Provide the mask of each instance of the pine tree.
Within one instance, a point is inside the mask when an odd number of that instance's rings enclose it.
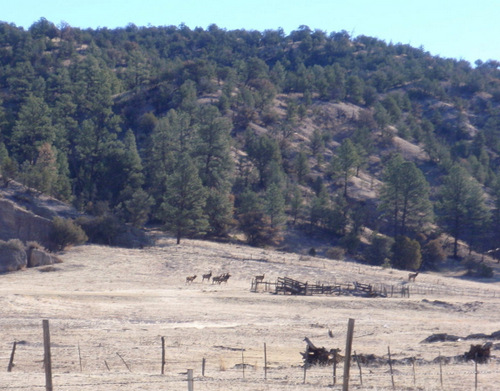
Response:
[[[18,118],[15,124],[10,141],[16,160],[21,163],[26,161],[30,164],[34,164],[38,154],[38,148],[45,143],[53,144],[55,137],[55,130],[52,124],[50,109],[43,99],[31,95],[26,100],[19,112]]]
[[[443,184],[439,193],[439,200],[437,204],[438,220],[446,232],[453,236],[454,240],[453,253],[454,258],[458,258],[458,243],[459,239],[463,239],[469,234],[473,233],[478,236],[484,233],[484,227],[488,226],[489,213],[486,207],[482,190],[475,180],[460,166],[453,166],[449,173],[443,180]]]
[[[389,221],[392,226],[394,236],[403,235],[409,230],[421,229],[428,222],[432,220],[432,208],[429,198],[429,186],[421,170],[412,162],[406,161],[398,154],[389,160],[383,174],[383,183],[380,193],[381,202],[379,206],[379,210]]]
[[[162,218],[165,228],[173,232],[176,237],[177,244],[179,244],[183,236],[204,233],[208,224],[204,211],[206,200],[206,192],[203,186],[196,167],[187,153],[182,153],[178,155],[174,172],[167,177],[167,191],[165,195],[165,199],[161,206],[162,212]]]
[[[347,197],[347,190],[348,182],[349,178],[355,174],[357,168],[360,164],[361,159],[354,145],[351,140],[347,137],[341,144],[337,152],[337,156],[336,158],[338,166],[344,182],[344,188],[343,193],[344,197]]]
[[[278,185],[274,183],[267,188],[265,196],[265,208],[266,212],[270,219],[270,223],[272,228],[277,228],[281,227],[284,223],[286,219],[285,212],[285,200],[283,196],[282,191]]]

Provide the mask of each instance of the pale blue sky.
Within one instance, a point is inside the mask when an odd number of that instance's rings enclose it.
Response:
[[[237,29],[260,30],[283,28],[287,34],[302,25],[328,33],[346,30],[354,37],[364,35],[375,37],[388,42],[409,44],[415,47],[422,47],[433,55],[467,60],[472,64],[478,59],[485,61],[489,59],[500,60],[500,0],[340,0],[258,0],[248,1],[226,0],[46,0],[0,0],[3,4],[0,20],[27,28],[34,22],[43,17],[57,25],[63,21],[74,27],[87,28],[106,27],[110,28],[123,27],[130,23],[140,26],[160,26],[184,24],[192,29],[196,27],[206,28],[214,23],[221,28],[229,30]]]

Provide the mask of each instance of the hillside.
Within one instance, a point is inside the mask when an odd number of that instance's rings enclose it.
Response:
[[[415,282],[409,282],[407,272],[318,257],[303,256],[245,246],[190,240],[177,245],[174,238],[155,233],[155,246],[139,250],[90,245],[74,247],[60,255],[63,262],[48,268],[27,270],[1,275],[0,294],[0,325],[3,337],[0,346],[0,358],[7,366],[13,342],[17,341],[13,370],[0,376],[1,389],[44,387],[42,332],[42,319],[50,319],[54,387],[58,389],[75,388],[82,390],[131,390],[186,389],[186,369],[194,368],[195,390],[318,390],[332,385],[332,366],[310,368],[304,381],[301,352],[305,351],[304,337],[308,337],[317,347],[339,348],[344,355],[347,324],[349,318],[355,319],[353,352],[373,360],[361,363],[363,387],[355,364],[351,367],[351,389],[392,389],[387,360],[388,346],[392,355],[396,388],[432,390],[440,387],[440,370],[444,389],[469,390],[474,387],[474,363],[457,361],[474,344],[492,343],[490,363],[479,365],[478,385],[481,390],[495,390],[500,369],[499,341],[486,336],[498,332],[500,289],[498,279],[485,285],[453,274],[420,273]],[[349,295],[292,296],[250,291],[252,277],[263,274],[268,282],[287,276],[304,282],[330,284],[351,284],[356,282],[394,288],[395,296],[371,298]],[[231,273],[228,283],[220,285],[201,280],[201,275],[211,270],[214,274]],[[427,337],[444,333],[462,338],[454,341],[423,342]],[[161,375],[161,337],[165,337],[166,353],[165,375]],[[343,363],[338,363],[336,389],[341,389]],[[263,345],[267,347],[267,380],[264,380]],[[399,296],[401,287],[410,287],[411,298]],[[434,359],[439,356],[447,358],[441,368]],[[186,284],[186,276],[198,275],[192,284]],[[408,360],[413,357],[416,361],[414,374]],[[205,376],[202,376],[202,358],[206,361]],[[477,339],[463,339],[475,333]],[[374,356],[382,359],[379,363],[373,361]]]
[[[344,251],[357,260],[377,266],[387,261],[397,269],[436,269],[445,255],[464,260],[478,275],[490,276],[492,271],[481,266],[481,256],[464,258],[494,250],[500,237],[500,189],[498,176],[500,161],[500,63],[493,60],[475,64],[439,57],[408,45],[394,44],[364,36],[353,37],[344,31],[328,34],[303,26],[285,36],[282,31],[225,31],[213,25],[205,30],[177,26],[80,29],[66,25],[58,27],[43,17],[27,30],[0,22],[0,170],[4,186],[12,179],[73,206],[80,213],[96,216],[89,238],[97,243],[115,243],[116,226],[159,227],[175,236],[179,243],[187,237],[229,241],[238,239],[255,246],[289,248],[287,237],[301,237],[335,252]]]

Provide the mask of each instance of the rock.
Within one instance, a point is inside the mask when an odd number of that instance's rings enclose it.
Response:
[[[8,244],[10,243],[1,241],[0,244],[0,273],[15,271],[27,267],[27,255],[25,250],[17,248]]]
[[[30,248],[28,251],[28,256],[27,267],[35,267],[49,265],[60,262],[59,258],[56,257],[40,249],[36,248]]]
[[[51,226],[51,220],[38,216],[31,212],[19,207],[12,201],[5,199],[0,199],[0,240],[18,239],[25,243],[29,241],[35,241],[43,245],[47,245]]]
[[[453,342],[457,341],[461,338],[460,337],[443,333],[437,333],[439,334],[434,334],[428,337],[424,340],[421,342],[423,343],[444,342],[449,341]]]

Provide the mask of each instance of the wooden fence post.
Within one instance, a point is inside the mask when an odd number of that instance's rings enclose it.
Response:
[[[266,343],[264,343],[264,370],[265,380],[267,380],[267,350]]]
[[[80,372],[83,372],[82,362],[81,355],[80,345],[78,342],[78,352],[79,358]]]
[[[13,344],[12,352],[11,353],[9,362],[8,367],[8,372],[11,372],[14,365],[14,356],[16,348],[17,343],[16,340]]]
[[[193,369],[188,369],[187,372],[188,390],[189,391],[193,391],[194,389],[194,388]]]
[[[416,385],[416,377],[415,362],[415,358],[414,356],[412,360],[413,376],[413,383],[415,387]]]
[[[443,381],[442,364],[442,358],[440,352],[439,353],[439,358],[440,374],[440,379],[441,389],[443,386]]]
[[[242,357],[242,374],[244,380],[245,378],[245,367],[244,354],[243,349],[241,353]]]
[[[206,360],[203,356],[202,361],[202,376],[205,377],[205,372]]]
[[[352,342],[354,330],[354,326],[355,320],[350,318],[348,322],[348,329],[346,343],[345,357],[344,368],[343,391],[348,391],[349,385],[349,375],[351,358]]]
[[[165,337],[162,336],[161,338],[162,348],[161,365],[161,374],[164,375],[165,361]]]
[[[44,365],[45,369],[46,387],[46,391],[53,391],[52,378],[51,357],[50,342],[49,320],[44,319],[42,323],[43,323],[43,329],[44,351]]]
[[[337,351],[335,348],[333,355],[334,353],[333,362],[333,385],[337,384],[336,383],[336,378],[337,360]]]
[[[389,360],[390,372],[391,376],[392,388],[395,389],[394,375],[393,372],[392,362],[391,357],[390,348],[388,345],[388,354]]]
[[[477,364],[478,356],[477,351],[475,355],[475,361],[474,359],[475,365],[475,370],[474,368],[475,378],[475,390],[477,391],[478,383],[478,368]]]

